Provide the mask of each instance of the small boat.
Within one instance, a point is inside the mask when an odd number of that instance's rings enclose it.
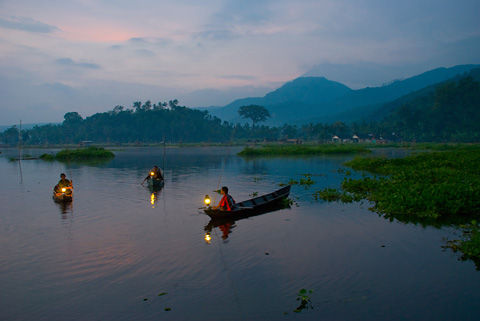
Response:
[[[165,184],[163,179],[155,178],[153,176],[149,176],[147,180],[148,187],[156,188],[160,188],[164,187],[164,183]]]
[[[227,211],[218,209],[215,210],[210,207],[204,208],[205,213],[213,219],[224,218],[239,218],[257,215],[263,213],[273,210],[279,209],[280,202],[289,196],[291,186],[289,185],[271,193],[256,197],[251,199],[236,203],[231,211]]]
[[[55,202],[71,202],[73,199],[73,191],[70,186],[70,188],[62,188],[60,189],[62,190],[56,191],[54,187],[53,191],[53,198]]]

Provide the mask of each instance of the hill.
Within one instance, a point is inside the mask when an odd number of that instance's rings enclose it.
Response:
[[[299,77],[285,84],[276,90],[267,94],[263,97],[256,97],[240,99],[220,108],[209,110],[210,114],[230,122],[245,122],[236,114],[239,107],[252,104],[261,105],[267,108],[272,116],[265,124],[272,126],[278,126],[286,123],[300,125],[312,122],[327,122],[342,121],[346,122],[365,117],[383,104],[392,101],[410,93],[444,81],[467,72],[472,69],[480,67],[480,65],[461,65],[449,68],[438,68],[407,79],[394,81],[381,87],[369,87],[357,90],[353,90],[343,84],[320,77]]]
[[[407,97],[383,106],[378,112],[383,116],[379,123],[382,127],[387,128],[399,134],[404,138],[411,141],[417,140],[424,141],[459,141],[472,142],[479,141],[480,137],[479,125],[480,119],[480,68],[472,71],[463,77],[459,77],[430,88],[412,94]]]

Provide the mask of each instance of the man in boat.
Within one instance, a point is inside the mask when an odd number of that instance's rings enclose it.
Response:
[[[164,177],[162,169],[157,166],[154,166],[150,173],[145,179],[146,180],[150,177],[152,176],[152,178],[159,179],[162,181],[164,180]],[[152,174],[153,172],[153,176]]]
[[[221,189],[221,193],[223,196],[218,205],[219,206],[213,206],[212,209],[218,209],[223,210],[230,211],[234,208],[234,204],[236,203],[232,196],[231,197],[228,193],[228,187],[224,186]]]
[[[72,193],[72,181],[66,179],[66,175],[63,173],[61,173],[60,176],[61,179],[55,187],[55,191],[56,193],[60,193],[62,189],[62,188],[66,188],[66,192],[65,192],[67,195],[71,195]]]

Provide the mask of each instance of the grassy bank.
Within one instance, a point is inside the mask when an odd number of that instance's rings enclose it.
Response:
[[[246,147],[237,155],[242,156],[285,156],[292,155],[294,156],[303,155],[338,154],[370,153],[371,151],[367,149],[365,145],[351,144],[333,144],[311,145],[280,145],[266,145],[258,147]]]

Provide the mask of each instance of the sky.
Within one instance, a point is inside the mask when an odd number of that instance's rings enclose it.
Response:
[[[480,63],[480,1],[476,0],[244,0],[41,0],[0,0],[0,125],[61,122],[65,113],[75,111],[85,118],[99,112],[106,112],[119,105],[129,108],[137,101],[157,103],[177,99],[182,106],[193,107],[223,106],[238,98],[259,97],[302,75],[319,76],[342,83],[354,89],[379,85],[396,79],[407,78],[435,68]]]

